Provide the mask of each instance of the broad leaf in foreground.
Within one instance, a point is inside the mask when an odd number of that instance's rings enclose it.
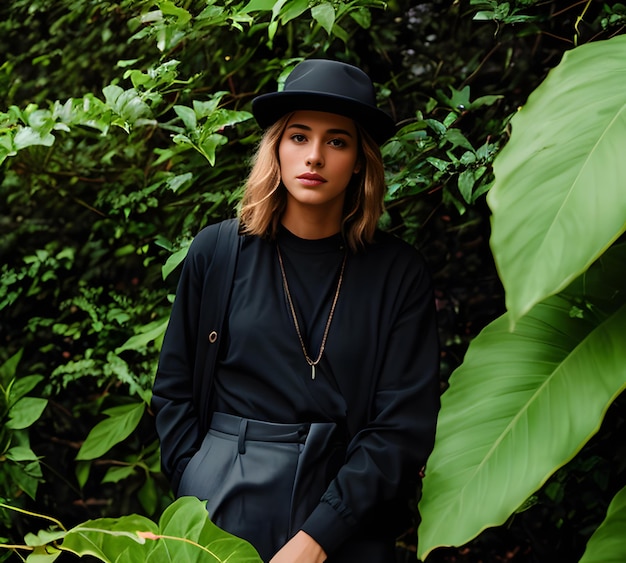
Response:
[[[626,143],[626,35],[584,45],[566,53],[562,61],[530,96],[525,106],[512,118],[512,137],[494,161],[495,183],[488,195],[488,202],[493,214],[491,245],[500,276],[506,291],[506,302],[512,325],[537,303],[563,289],[601,255],[626,229],[626,159],[623,154]]]
[[[107,563],[227,563],[262,563],[254,547],[243,540],[227,533],[216,526],[210,521],[204,503],[193,497],[184,497],[177,500],[164,511],[158,526],[147,518],[137,515],[132,515],[114,519],[101,519],[85,522],[66,533],[61,548],[80,556],[91,555]]]
[[[419,551],[422,558],[438,546],[465,544],[487,527],[501,524],[556,470],[572,458],[598,429],[608,406],[626,386],[626,304],[614,302],[613,312],[601,317],[590,314],[572,315],[571,300],[555,296],[536,306],[510,331],[508,313],[487,326],[470,346],[464,362],[451,377],[449,390],[444,393],[435,447],[428,463],[420,508],[422,520],[419,530]]]

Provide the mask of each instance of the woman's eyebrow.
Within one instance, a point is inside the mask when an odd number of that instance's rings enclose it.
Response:
[[[326,131],[327,134],[341,134],[350,137],[354,136],[347,130],[339,128],[331,128]],[[289,129],[299,129],[308,131],[312,131],[311,127],[303,124],[293,123],[286,128]]]

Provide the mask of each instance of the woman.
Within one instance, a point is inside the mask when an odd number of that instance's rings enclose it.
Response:
[[[219,225],[206,228],[196,237],[186,260],[160,358],[153,401],[162,450],[163,468],[177,496],[190,495],[206,500],[210,516],[220,527],[253,543],[264,560],[273,563],[359,562],[388,563],[394,561],[394,539],[420,469],[432,448],[439,402],[438,347],[430,279],[420,254],[405,243],[376,229],[386,189],[379,145],[394,134],[392,119],[376,106],[374,87],[360,69],[336,61],[308,60],[298,64],[286,80],[284,91],[260,96],[253,101],[253,114],[265,131],[245,190],[240,213],[237,257],[223,329],[209,332],[204,308],[216,291],[202,291],[208,269],[220,280],[226,267],[218,256]],[[214,371],[201,349],[220,346]]]

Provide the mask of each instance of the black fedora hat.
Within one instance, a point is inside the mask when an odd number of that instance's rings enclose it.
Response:
[[[360,124],[373,138],[377,143],[382,144],[395,134],[395,123],[389,115],[377,107],[374,87],[368,75],[357,67],[337,61],[321,59],[309,59],[299,63],[287,77],[282,91],[259,96],[252,101],[253,114],[261,128],[266,128],[288,113],[300,110],[313,110],[334,113],[350,117]]]

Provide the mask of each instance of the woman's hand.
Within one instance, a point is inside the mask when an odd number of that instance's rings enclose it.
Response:
[[[310,536],[303,531],[299,531],[296,535],[283,546],[274,556],[269,563],[323,563],[327,557],[322,547]]]

